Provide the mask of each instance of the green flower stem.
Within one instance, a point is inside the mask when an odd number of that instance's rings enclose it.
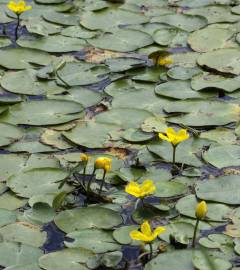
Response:
[[[91,192],[90,191],[90,189],[91,183],[95,174],[96,170],[94,167],[93,172],[88,182],[87,189],[87,193]]]
[[[200,220],[198,218],[195,225],[194,232],[192,241],[192,245],[193,249],[195,246],[197,231],[199,223]]]
[[[172,144],[173,150],[172,163],[172,167],[171,172],[174,176],[175,175],[177,174],[179,170],[177,166],[176,165],[176,151],[177,145]]]
[[[101,195],[102,190],[104,182],[105,182],[106,171],[104,169],[104,172],[101,184],[99,191],[99,195]]]
[[[142,197],[140,198],[142,205],[143,209],[145,205],[144,202],[144,197]]]
[[[149,256],[149,260],[151,260],[153,256],[153,247],[151,242],[149,243],[150,251]]]
[[[83,169],[83,178],[82,181],[84,187],[85,185],[86,173],[87,163],[86,163]]]
[[[175,145],[173,145],[173,152],[172,165],[173,169],[175,167],[176,159],[176,150],[177,146]]]
[[[18,37],[18,31],[20,24],[20,16],[21,15],[17,14],[17,24],[15,30],[15,41],[17,41]]]

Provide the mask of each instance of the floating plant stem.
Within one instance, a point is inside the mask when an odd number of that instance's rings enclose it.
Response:
[[[91,176],[88,182],[87,189],[87,193],[91,192],[90,191],[90,189],[91,183],[95,174],[96,170],[96,168],[94,168]]]
[[[197,218],[194,230],[194,232],[192,240],[192,247],[194,248],[195,247],[196,239],[197,231],[199,223],[200,220],[198,219]]]
[[[103,175],[103,176],[101,184],[99,191],[99,195],[101,195],[102,189],[105,182],[106,173],[105,169]]]
[[[18,37],[18,31],[20,24],[20,16],[21,15],[17,14],[17,24],[15,30],[15,41],[17,41]]]
[[[151,241],[149,244],[150,251],[149,256],[149,260],[151,260],[153,256],[153,247]]]

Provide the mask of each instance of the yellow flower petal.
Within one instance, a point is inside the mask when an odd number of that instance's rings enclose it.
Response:
[[[31,10],[32,8],[32,6],[26,6],[25,9],[25,11]]]
[[[156,187],[153,182],[152,180],[145,180],[142,184],[141,188],[141,192],[143,195],[144,196],[152,194],[156,191]]]
[[[150,225],[148,221],[145,221],[141,226],[141,231],[144,235],[149,236],[151,236],[152,233]]]
[[[175,146],[181,142],[189,138],[189,135],[185,129],[182,129],[177,132],[174,129],[170,127],[166,129],[166,135],[159,133],[159,138],[167,141],[171,143]]]
[[[150,225],[148,221],[145,221],[141,226],[141,232],[140,232],[136,230],[130,232],[130,237],[135,240],[139,240],[144,242],[147,243],[154,241],[161,232],[162,234],[165,230],[165,228],[160,226],[161,227],[158,227],[152,232]]]
[[[158,227],[154,230],[153,235],[154,239],[157,238],[158,235],[165,232],[166,230],[164,227],[160,226]]]
[[[159,138],[163,140],[165,140],[171,142],[169,138],[165,135],[161,133],[159,133]]]
[[[166,130],[166,134],[168,135],[171,134],[169,135],[174,135],[175,137],[176,133],[175,131],[172,127],[168,127]]]
[[[138,198],[141,196],[141,192],[139,184],[135,182],[131,181],[125,188],[125,192]]]
[[[135,230],[130,232],[130,237],[134,240],[142,241],[144,242],[148,242],[148,237],[147,237],[142,233],[138,231]]]
[[[178,131],[178,136],[181,141],[185,140],[189,138],[189,133],[188,135],[187,130],[183,129],[182,129]]]

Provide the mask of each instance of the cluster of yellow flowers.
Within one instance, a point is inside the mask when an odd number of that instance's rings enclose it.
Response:
[[[102,183],[100,187],[99,194],[101,193],[102,189],[105,179],[106,173],[107,173],[111,170],[112,164],[112,159],[107,157],[99,157],[95,160],[94,165],[94,167],[91,179],[89,181],[87,187],[87,192],[89,193],[92,180],[95,173],[97,169],[103,170],[104,173],[103,174]],[[90,158],[91,157],[86,154],[82,153],[81,155],[80,153],[80,160],[83,162],[84,166],[83,175],[84,173],[84,179],[86,174],[86,169],[88,162]]]
[[[32,6],[28,6],[25,1],[22,0],[17,2],[13,1],[10,1],[7,6],[8,8],[16,14],[19,15],[26,11],[31,10],[32,8]]]
[[[112,159],[111,159],[107,157],[100,157],[96,159],[94,165],[95,170],[100,169],[104,170],[104,172],[108,173],[111,169],[111,167]],[[82,153],[81,155],[80,153],[80,160],[86,164],[87,164],[90,158],[91,157],[86,154]]]

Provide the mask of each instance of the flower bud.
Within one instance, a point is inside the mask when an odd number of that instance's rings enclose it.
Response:
[[[94,164],[95,169],[102,169],[106,172],[107,172],[111,169],[111,165],[112,161],[110,158],[104,157],[100,157],[96,159],[95,162],[95,166]]]
[[[80,153],[80,157],[81,161],[86,162],[88,162],[89,158],[90,157],[86,154],[82,153],[81,155]]]
[[[195,214],[196,218],[200,220],[205,218],[208,210],[207,207],[207,205],[205,201],[201,201],[200,204],[199,202],[195,210]]]
[[[105,158],[104,157],[100,157],[95,160],[95,164],[94,165],[95,169],[104,169],[105,162]]]

